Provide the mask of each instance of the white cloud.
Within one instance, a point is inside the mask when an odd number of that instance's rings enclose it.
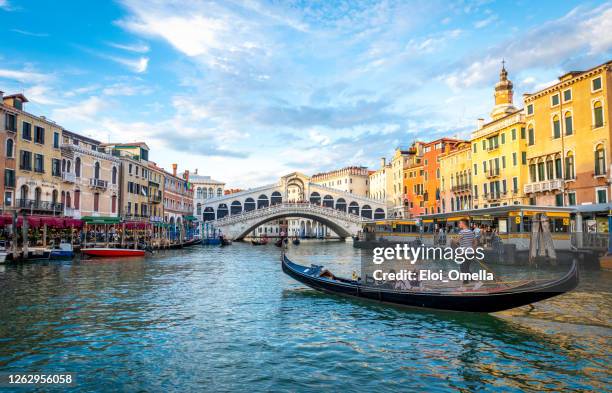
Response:
[[[34,85],[24,90],[25,95],[29,101],[44,105],[57,105],[60,103],[55,99],[56,95],[56,90],[48,86],[42,85]]]
[[[50,35],[47,33],[38,33],[25,30],[17,29],[11,29],[12,32],[15,32],[23,35],[35,37],[47,37]]]
[[[50,75],[31,71],[27,71],[6,69],[0,69],[0,78],[3,78],[17,81],[21,83],[35,83],[46,82],[53,78]]]
[[[102,92],[106,95],[111,96],[128,96],[145,95],[150,94],[153,90],[152,88],[144,85],[132,85],[125,83],[116,83],[104,88]]]
[[[0,0],[0,9],[4,9],[4,10],[8,11],[12,10],[12,8],[9,3],[8,0]]]
[[[476,29],[480,29],[485,27],[489,25],[497,20],[497,15],[495,15],[493,14],[486,18],[475,22],[474,25],[474,26]]]
[[[121,49],[127,51],[138,53],[146,53],[150,50],[149,46],[143,43],[125,44],[110,42],[108,42],[108,45],[118,49]]]
[[[148,68],[149,58],[145,57],[141,57],[137,59],[131,59],[114,56],[107,56],[107,58],[120,64],[126,67],[132,71],[136,73],[142,73],[146,72],[147,68]]]
[[[79,103],[71,105],[65,108],[55,109],[52,113],[52,117],[59,122],[71,122],[76,119],[85,122],[94,123],[96,118],[103,110],[109,106],[109,103],[105,100],[97,96],[93,96]]]

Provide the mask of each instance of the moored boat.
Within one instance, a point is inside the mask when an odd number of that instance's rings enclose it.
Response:
[[[93,257],[108,257],[112,258],[117,257],[137,257],[145,255],[145,250],[136,249],[118,248],[112,248],[94,247],[92,248],[82,248],[80,253]]]
[[[559,279],[536,283],[528,282],[509,288],[484,289],[467,291],[452,290],[448,291],[412,290],[399,290],[381,285],[365,285],[359,280],[346,279],[335,276],[321,266],[315,265],[308,267],[297,264],[291,261],[283,253],[282,258],[282,268],[285,273],[300,282],[316,290],[341,295],[412,307],[458,311],[491,313],[527,305],[559,295],[570,291],[578,285],[579,279],[577,264],[573,261],[569,271]]]
[[[263,238],[259,240],[251,240],[251,244],[255,246],[266,245],[268,243],[268,239],[267,238]]]
[[[53,259],[71,259],[74,255],[73,248],[72,244],[64,242],[63,242],[59,244],[59,248],[55,249],[51,249],[50,254],[50,258]]]

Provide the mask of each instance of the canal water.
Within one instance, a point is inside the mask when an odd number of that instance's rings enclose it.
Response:
[[[119,260],[88,260],[38,263],[0,267],[0,372],[72,372],[76,374],[75,391],[285,391],[289,392],[352,391],[606,391],[611,385],[612,311],[611,272],[582,271],[582,285],[572,293],[538,304],[534,310],[519,309],[493,315],[484,315],[408,310],[324,295],[304,287],[283,274],[279,264],[279,249],[272,245],[255,247],[248,244],[235,244],[229,247],[203,247],[163,252],[147,259]],[[328,265],[336,272],[348,273],[359,268],[360,252],[347,243],[304,244],[290,247],[291,258],[304,264],[317,263]]]

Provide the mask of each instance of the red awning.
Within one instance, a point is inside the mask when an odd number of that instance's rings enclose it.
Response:
[[[4,215],[5,216],[0,216],[0,225],[3,226],[7,225],[12,224],[13,220],[12,216]]]

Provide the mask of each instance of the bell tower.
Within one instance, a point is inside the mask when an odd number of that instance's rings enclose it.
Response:
[[[495,120],[515,111],[516,109],[513,105],[513,84],[508,78],[508,73],[505,68],[505,61],[502,60],[502,69],[501,69],[499,82],[495,86],[494,96],[495,98],[495,105],[491,114],[492,119]]]

